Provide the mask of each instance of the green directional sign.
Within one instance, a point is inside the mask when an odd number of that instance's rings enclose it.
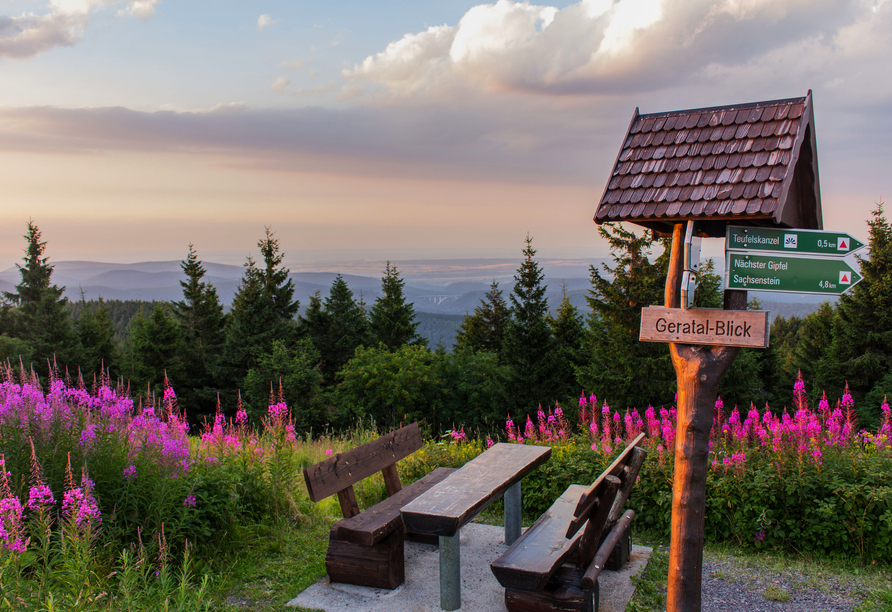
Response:
[[[739,250],[776,252],[799,254],[814,254],[837,257],[843,257],[865,245],[845,232],[834,232],[823,230],[813,230],[728,226],[726,236],[726,251]]]
[[[859,282],[862,277],[842,259],[833,258],[801,257],[764,254],[752,254],[744,252],[727,252],[725,272],[725,288],[730,289],[839,295],[845,292]]]

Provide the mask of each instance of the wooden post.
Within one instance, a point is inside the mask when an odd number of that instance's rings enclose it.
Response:
[[[739,347],[723,346],[704,346],[670,343],[671,358],[677,377],[677,427],[675,447],[675,468],[673,486],[671,536],[667,600],[667,612],[699,612],[701,608],[701,592],[706,480],[708,465],[709,437],[713,422],[714,409],[719,381],[739,353]],[[684,224],[675,224],[665,294],[665,307],[677,309],[680,305],[680,284],[683,270],[682,245]],[[725,309],[746,309],[746,292],[729,292],[725,294]],[[742,297],[731,293],[743,293]]]

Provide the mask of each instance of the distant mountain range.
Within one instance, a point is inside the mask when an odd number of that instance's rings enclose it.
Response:
[[[502,259],[448,259],[398,262],[398,268],[405,283],[404,291],[408,300],[414,303],[416,311],[443,314],[462,315],[474,311],[493,280],[498,281],[507,302],[514,282],[513,277],[520,261]],[[99,298],[122,300],[181,300],[182,296],[181,280],[186,280],[178,261],[147,262],[123,264],[77,261],[54,262],[53,282],[65,287],[68,300],[79,300],[82,292],[86,300]],[[300,270],[290,275],[296,287],[295,296],[305,308],[315,291],[326,297],[338,270],[358,298],[360,294],[369,307],[380,296],[381,276],[370,276],[377,270],[384,271],[384,262],[363,262],[332,263],[329,271]],[[585,298],[590,289],[589,266],[593,264],[600,268],[605,259],[582,260],[544,259],[538,261],[545,273],[546,295],[551,307],[556,309],[565,293],[581,312],[588,311]],[[774,316],[803,316],[815,310],[826,297],[821,296],[752,292]],[[228,306],[231,302],[244,271],[242,266],[204,262],[206,280],[215,286],[223,303]],[[12,267],[0,272],[0,291],[13,291],[20,278],[19,269]]]

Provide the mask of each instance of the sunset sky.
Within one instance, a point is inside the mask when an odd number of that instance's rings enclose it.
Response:
[[[825,226],[866,238],[866,220],[875,203],[892,192],[892,1],[787,0],[588,0],[542,5],[501,0],[493,5],[461,0],[194,2],[178,0],[0,0],[0,270],[20,260],[28,218],[40,225],[54,260],[84,259],[125,262],[183,258],[191,241],[205,260],[239,264],[271,225],[290,259],[518,256],[529,231],[542,257],[600,257],[607,252],[591,219],[635,106],[644,113],[801,96],[813,89]]]

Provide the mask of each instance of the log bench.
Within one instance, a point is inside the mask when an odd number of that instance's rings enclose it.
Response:
[[[349,451],[337,454],[304,470],[304,476],[310,499],[316,503],[333,494],[337,494],[343,518],[332,525],[326,557],[326,568],[332,581],[393,590],[405,581],[404,541],[407,537],[413,540],[436,543],[437,537],[406,535],[399,509],[454,472],[453,468],[438,468],[419,480],[405,487],[401,486],[395,463],[421,448],[423,444],[417,423],[413,423]],[[388,498],[360,513],[353,485],[380,471],[382,473]]]
[[[645,437],[641,433],[590,486],[571,485],[537,521],[503,554],[490,564],[494,575],[505,590],[505,603],[509,612],[598,612],[598,574],[607,566],[617,570],[628,561],[631,549],[630,525],[635,512],[622,510],[631,492],[646,454],[637,444]]]

